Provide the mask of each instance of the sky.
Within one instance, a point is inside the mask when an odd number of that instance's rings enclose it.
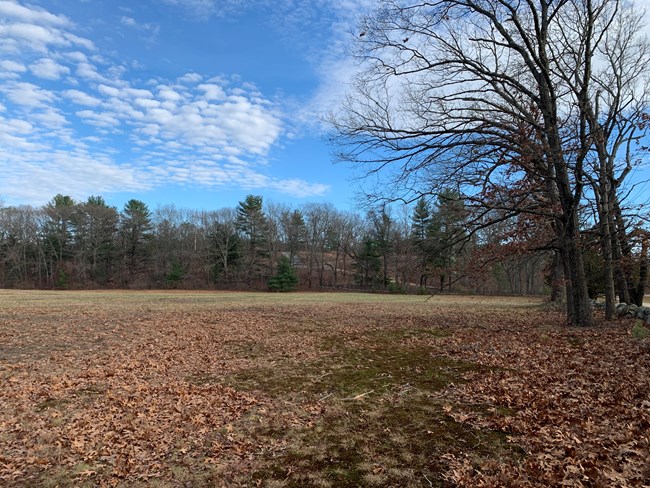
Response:
[[[81,201],[98,194],[120,209],[132,197],[146,202],[151,209],[171,203],[180,208],[209,210],[235,206],[249,194],[262,195],[265,201],[298,205],[308,202],[329,202],[342,209],[354,208],[357,184],[352,167],[333,163],[332,148],[325,142],[323,117],[339,107],[357,67],[348,52],[361,17],[377,5],[377,0],[51,0],[0,0],[0,204],[41,206],[60,193]]]
[[[344,208],[352,203],[354,192],[351,169],[342,164],[332,164],[331,148],[323,138],[323,116],[339,105],[356,65],[346,52],[359,18],[375,4],[374,0],[122,0],[34,0],[30,1],[0,0],[0,201],[6,205],[42,205],[59,193],[81,200],[98,194],[120,209],[130,198],[140,199],[153,208],[159,205],[208,210],[237,205],[248,194],[262,195],[266,200],[294,204],[324,200]]]

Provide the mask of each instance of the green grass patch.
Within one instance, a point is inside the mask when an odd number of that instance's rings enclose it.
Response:
[[[405,330],[399,329],[386,331],[372,331],[365,335],[364,347],[359,347],[359,340],[354,341],[355,346],[348,346],[345,337],[327,337],[323,339],[324,356],[311,362],[288,361],[270,366],[245,369],[227,378],[227,383],[234,388],[260,391],[273,396],[296,394],[322,397],[326,395],[345,398],[373,391],[372,395],[377,396],[401,387],[423,388],[429,391],[436,391],[457,380],[462,373],[475,369],[474,365],[434,356],[426,346],[404,345],[403,340],[418,337],[443,337],[448,333],[435,329]]]
[[[61,409],[65,407],[69,402],[70,400],[53,398],[49,398],[35,405],[35,411],[42,412],[51,409]]]
[[[270,440],[282,439],[288,448],[266,459],[266,468],[254,473],[254,479],[266,486],[301,487],[418,486],[445,486],[439,474],[445,470],[442,455],[451,452],[471,452],[478,458],[520,456],[521,452],[507,441],[503,433],[478,430],[456,422],[446,415],[435,393],[452,383],[463,382],[463,373],[480,370],[477,366],[434,355],[427,343],[432,338],[444,338],[448,333],[434,328],[404,329],[395,328],[388,330],[374,330],[355,340],[330,335],[323,339],[323,356],[311,362],[284,362],[271,367],[246,369],[227,378],[228,384],[236,388],[259,391],[294,406],[297,416],[306,417],[299,404],[320,405],[325,413],[307,427],[293,427],[245,422],[253,437]]]

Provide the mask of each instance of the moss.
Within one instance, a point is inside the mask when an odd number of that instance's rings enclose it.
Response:
[[[407,398],[368,404],[360,402],[333,408],[314,426],[282,433],[289,441],[290,448],[284,454],[269,461],[267,469],[256,473],[255,478],[262,480],[285,480],[287,486],[332,486],[345,488],[368,486],[371,481],[381,480],[382,486],[421,486],[425,476],[436,486],[443,486],[441,474],[446,469],[441,457],[448,452],[470,453],[476,458],[512,457],[521,455],[521,451],[507,442],[505,434],[486,430],[476,430],[452,420],[443,413],[442,407],[427,394],[420,392]],[[266,433],[275,438],[281,433],[275,431]]]

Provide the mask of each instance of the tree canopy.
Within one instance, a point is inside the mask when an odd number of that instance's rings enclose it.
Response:
[[[514,3],[509,0],[441,0],[422,2],[388,0],[360,26],[365,35],[358,37],[357,52],[364,66],[340,115],[333,119],[333,142],[340,148],[339,157],[364,167],[368,175],[380,175],[381,184],[369,193],[373,199],[414,201],[424,194],[439,194],[450,187],[459,193],[472,211],[472,231],[524,214],[545,218],[553,231],[545,246],[559,253],[566,289],[567,314],[570,324],[589,325],[592,321],[581,247],[585,203],[594,202],[598,210],[594,214],[608,275],[607,310],[613,311],[614,273],[624,276],[618,249],[625,249],[626,223],[621,208],[628,176],[638,161],[636,150],[645,133],[644,117],[648,109],[648,77],[650,56],[647,38],[642,37],[642,15],[627,0],[538,0]]]

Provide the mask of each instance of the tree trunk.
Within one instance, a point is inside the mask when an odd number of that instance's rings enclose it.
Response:
[[[556,302],[562,300],[566,293],[564,276],[561,253],[559,251],[555,251],[551,271],[550,286],[551,284],[551,291],[550,302]]]
[[[578,326],[592,326],[592,309],[589,299],[582,255],[578,245],[575,232],[568,232],[564,242],[564,249],[563,256],[565,276],[567,279],[567,317],[569,325]]]
[[[639,268],[639,280],[635,290],[634,303],[638,306],[643,306],[643,302],[645,293],[645,289],[648,278],[648,234],[645,233],[642,239],[641,252]]]
[[[603,255],[604,265],[603,271],[604,275],[605,311],[605,320],[612,320],[615,316],[615,288],[613,258],[613,234],[611,230],[611,210],[608,186],[601,183],[600,212],[600,228],[601,250]]]

